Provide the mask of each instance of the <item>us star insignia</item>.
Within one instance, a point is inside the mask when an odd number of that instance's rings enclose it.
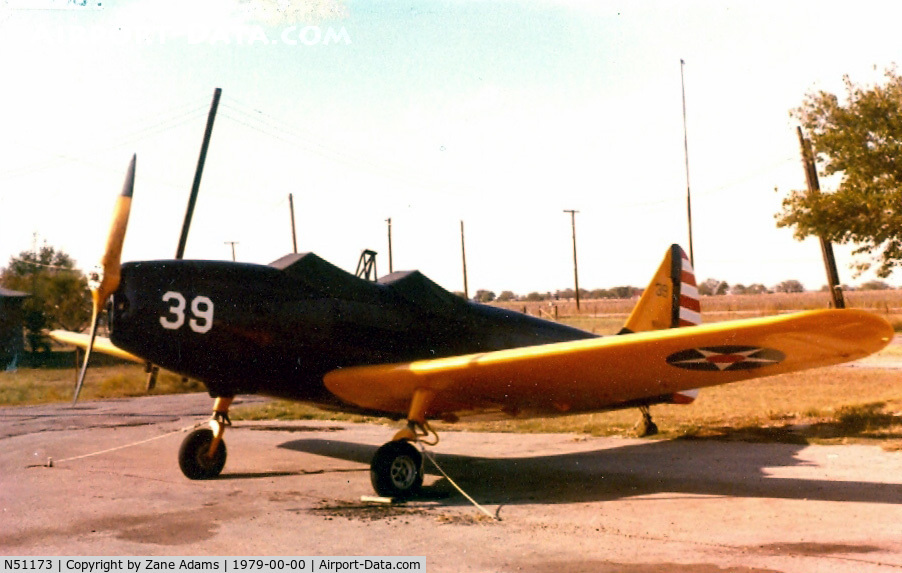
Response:
[[[720,371],[749,370],[781,362],[785,359],[785,354],[775,349],[749,346],[717,346],[713,347],[695,348],[677,352],[667,357],[666,362],[675,367],[692,370]]]

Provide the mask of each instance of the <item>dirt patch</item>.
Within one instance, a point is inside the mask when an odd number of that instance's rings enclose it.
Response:
[[[318,507],[308,510],[311,514],[323,516],[329,521],[337,517],[354,521],[372,522],[377,521],[390,523],[395,522],[407,523],[410,518],[427,516],[432,518],[440,525],[478,525],[496,523],[496,521],[482,514],[452,512],[443,510],[439,504],[416,502],[382,503],[359,503],[330,500],[323,500]]]
[[[0,536],[0,547],[20,545],[28,545],[39,546],[50,541],[78,536],[114,536],[118,539],[153,545],[175,546],[190,545],[211,539],[216,533],[220,519],[231,517],[234,513],[225,508],[216,505],[194,510],[188,510],[155,514],[121,515],[79,522],[66,527],[49,526],[27,530],[8,536]]]
[[[222,517],[221,511],[189,511],[168,513],[159,515],[128,517],[102,524],[105,529],[117,531],[116,538],[134,542],[154,545],[175,546],[191,544],[206,541],[215,536],[219,525],[217,519]]]
[[[337,517],[350,520],[369,522],[374,521],[383,521],[390,522],[414,516],[428,515],[433,513],[432,508],[408,505],[401,503],[359,503],[330,500],[323,500],[318,507],[308,510],[312,514],[322,516],[329,520]]]
[[[436,517],[436,521],[440,524],[455,525],[484,525],[497,523],[499,521],[481,513],[472,513],[458,514],[444,513]]]

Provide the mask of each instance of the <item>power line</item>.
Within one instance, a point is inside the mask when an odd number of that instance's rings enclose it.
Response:
[[[185,112],[184,108],[191,104],[183,104],[163,113],[162,119],[158,116],[154,118],[143,119],[138,122],[145,124],[133,130],[128,131],[109,141],[81,148],[82,156],[91,156],[134,143],[176,128],[188,123],[199,117],[204,108],[195,106]],[[42,152],[50,154],[51,158],[33,164],[0,171],[0,180],[6,180],[24,176],[37,172],[51,169],[64,162],[74,162],[96,167],[98,165],[80,157],[69,154],[35,148]]]
[[[420,188],[426,188],[446,194],[451,195],[446,185],[431,179],[423,174],[410,172],[407,167],[382,161],[374,161],[312,140],[320,136],[271,116],[255,108],[250,111],[241,108],[246,106],[229,97],[222,102],[223,116],[239,124],[268,136],[296,146],[331,160],[385,177],[403,181]],[[233,115],[228,112],[234,112],[239,115]]]

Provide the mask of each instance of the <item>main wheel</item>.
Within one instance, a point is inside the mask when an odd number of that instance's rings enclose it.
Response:
[[[402,498],[410,497],[417,493],[423,482],[423,458],[419,451],[407,441],[400,440],[389,442],[377,450],[371,462],[371,482],[378,495],[387,497]]]
[[[188,478],[194,480],[199,480],[215,478],[220,474],[225,464],[227,454],[225,442],[221,441],[213,456],[208,456],[209,448],[213,440],[213,430],[206,428],[192,431],[182,443],[179,452],[179,465],[184,475]]]
[[[657,426],[652,420],[641,419],[635,427],[637,437],[646,437],[653,436],[658,434],[659,430]]]

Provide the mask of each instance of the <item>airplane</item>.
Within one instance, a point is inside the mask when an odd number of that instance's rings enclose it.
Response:
[[[435,444],[439,435],[429,426],[432,420],[452,421],[479,411],[515,416],[549,416],[639,407],[647,425],[652,425],[648,407],[664,403],[691,404],[700,388],[856,360],[881,349],[893,338],[893,329],[884,318],[859,310],[823,310],[702,325],[700,303],[691,264],[681,247],[673,244],[618,335],[601,337],[583,330],[513,311],[466,301],[416,271],[394,272],[375,281],[355,277],[311,253],[287,255],[268,265],[206,260],[161,260],[120,263],[135,180],[134,156],[116,206],[101,265],[89,274],[93,305],[90,334],[53,331],[54,339],[87,348],[72,402],[78,399],[93,348],[203,381],[215,403],[209,426],[191,432],[182,443],[178,454],[181,471],[190,479],[212,479],[222,473],[227,454],[224,437],[231,402],[237,394],[260,394],[310,403],[327,410],[358,413],[406,421],[406,425],[374,453],[370,470],[372,486],[380,496],[404,499],[416,495],[424,480],[423,456],[413,444]],[[108,302],[109,338],[96,337],[100,314]]]

